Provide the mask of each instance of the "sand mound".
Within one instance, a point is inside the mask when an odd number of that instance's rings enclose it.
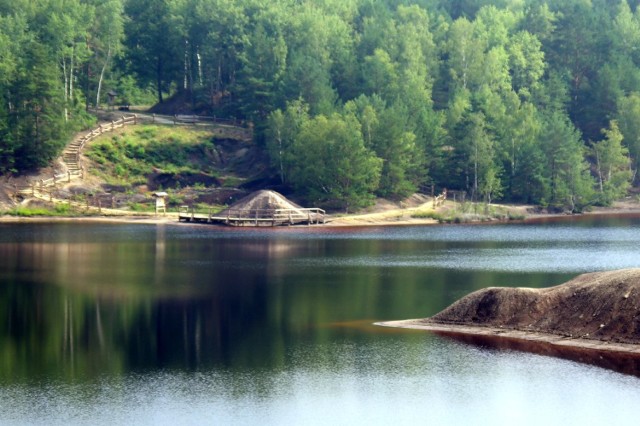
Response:
[[[591,273],[582,275],[562,285],[544,289],[512,288],[487,288],[470,294],[431,318],[422,320],[426,323],[451,324],[494,327],[523,331],[555,334],[577,338],[584,338],[623,343],[640,343],[640,269],[628,269],[616,271]]]
[[[266,190],[260,190],[248,195],[234,203],[226,209],[219,213],[220,216],[226,216],[230,211],[232,216],[241,210],[248,217],[271,217],[274,210],[281,209],[290,209],[295,210],[303,208],[292,202],[282,195],[274,191]]]

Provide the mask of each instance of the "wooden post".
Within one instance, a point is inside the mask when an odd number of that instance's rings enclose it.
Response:
[[[431,194],[433,202],[433,208],[437,207],[436,206],[435,195],[435,187],[433,183],[431,186]]]
[[[138,124],[137,123],[137,114],[134,114],[134,125]]]
[[[71,182],[71,172],[69,171],[67,171],[67,181],[70,182]]]

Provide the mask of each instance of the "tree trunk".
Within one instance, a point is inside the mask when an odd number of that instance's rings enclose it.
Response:
[[[95,105],[98,109],[100,105],[100,99],[103,80],[106,69],[110,60],[111,54],[111,45],[109,44],[107,55],[107,56],[101,70],[99,79],[98,84],[96,97],[96,101]]]
[[[600,161],[599,154],[597,147],[594,147],[594,151],[596,155],[596,161],[597,171],[599,183],[599,188],[601,195],[603,192],[603,179]]]
[[[162,86],[162,77],[163,63],[162,58],[158,58],[157,61],[156,77],[157,79],[156,83],[157,85],[157,89],[158,101],[160,104],[163,103]]]
[[[476,140],[475,143],[475,148],[474,169],[474,173],[473,194],[473,201],[475,202],[477,201],[478,179],[478,144]]]
[[[72,104],[73,102],[73,87],[74,63],[75,49],[75,45],[72,49],[71,57],[70,61],[69,80],[69,100]]]
[[[67,73],[66,59],[63,56],[62,60],[62,64],[64,81],[64,116],[65,122],[68,121],[68,91],[69,79]]]

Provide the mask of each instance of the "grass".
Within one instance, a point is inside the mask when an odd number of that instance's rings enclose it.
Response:
[[[508,221],[515,220],[523,220],[527,217],[524,214],[513,212],[508,208],[500,206],[489,205],[482,203],[455,203],[453,208],[439,211],[429,210],[415,212],[410,216],[413,218],[428,218],[436,220],[440,223],[461,223],[482,222],[494,220]]]
[[[23,217],[64,217],[73,216],[74,212],[69,204],[64,203],[62,204],[56,204],[53,208],[39,207],[26,207],[20,206],[3,212],[3,214],[12,216]]]
[[[124,133],[105,135],[92,142],[86,151],[87,156],[96,163],[96,168],[93,172],[110,184],[132,187],[145,184],[149,175],[160,170],[164,173],[176,174],[201,173],[216,177],[216,171],[212,166],[212,162],[208,160],[215,145],[214,134],[211,129],[197,129],[186,127],[172,126],[142,125]]]

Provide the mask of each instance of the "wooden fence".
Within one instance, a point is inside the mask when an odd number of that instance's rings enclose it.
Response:
[[[54,174],[51,178],[34,181],[29,185],[25,186],[14,185],[14,199],[16,199],[21,195],[43,198],[52,198],[50,193],[44,189],[55,187],[59,183],[67,183],[72,181],[73,179],[84,178],[84,168],[80,161],[80,155],[86,143],[107,132],[110,132],[128,125],[136,125],[139,121],[136,115],[131,116],[123,116],[118,120],[114,120],[109,123],[100,125],[80,138],[73,141],[66,147],[63,153],[62,160],[65,164],[67,168],[67,172],[60,174]]]
[[[65,151],[65,155],[72,152],[79,166],[80,154],[86,143],[98,137],[107,132],[110,132],[128,125],[134,125],[139,123],[138,118],[135,114],[131,116],[123,116],[119,119],[106,124],[101,124],[96,128],[78,140],[70,143]],[[81,169],[79,167],[77,176],[82,176]]]
[[[105,133],[127,126],[150,121],[157,124],[171,124],[175,125],[188,124],[202,124],[216,126],[218,134],[222,137],[228,137],[243,140],[253,140],[253,130],[251,125],[235,119],[222,119],[208,116],[192,115],[177,115],[169,116],[161,115],[141,116],[134,114],[100,125],[80,138],[74,140],[63,151],[62,160],[68,170],[64,173],[54,174],[49,178],[33,181],[28,185],[14,185],[14,200],[18,200],[20,196],[34,197],[51,200],[55,198],[54,193],[58,183],[68,183],[75,179],[83,179],[85,171],[81,161],[81,153],[87,143]],[[94,203],[92,207],[100,209],[104,204],[100,202]],[[86,208],[91,206],[88,202]],[[75,201],[70,204],[77,204]]]
[[[273,226],[287,224],[291,225],[300,223],[313,224],[325,223],[326,219],[326,212],[322,209],[316,208],[274,209],[228,209],[222,214],[213,214],[211,210],[207,213],[198,212],[183,205],[179,214],[179,220],[194,222],[221,223],[234,226]]]
[[[58,199],[57,188],[52,186],[48,187],[44,187],[39,185],[33,185],[27,189],[18,190],[18,193],[25,195],[60,204],[66,204],[78,211],[96,211],[101,214],[102,209],[117,209],[117,204],[116,198],[109,194],[93,195],[88,195],[84,196],[79,199]]]
[[[253,139],[253,129],[251,124],[247,122],[235,119],[222,119],[214,116],[192,115],[180,114],[170,115],[153,114],[149,116],[142,116],[142,119],[149,120],[154,124],[192,125],[200,125],[213,126],[218,129],[218,133],[223,137],[229,137],[249,141]]]

